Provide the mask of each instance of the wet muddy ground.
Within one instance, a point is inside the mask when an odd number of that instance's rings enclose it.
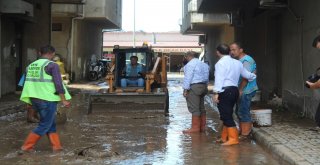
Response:
[[[219,126],[218,114],[209,108],[207,117],[208,125],[206,133],[192,134],[183,134],[182,131],[190,126],[191,120],[191,116],[187,110],[186,102],[182,95],[181,80],[178,79],[169,81],[170,102],[170,115],[167,117],[161,114],[156,114],[148,113],[144,114],[128,113],[104,113],[100,111],[98,113],[86,114],[87,108],[86,95],[78,94],[73,97],[73,105],[71,109],[67,111],[67,123],[57,125],[64,151],[57,153],[52,153],[48,138],[44,136],[36,146],[36,152],[25,154],[19,154],[19,150],[28,133],[37,125],[27,123],[23,113],[0,118],[0,160],[1,164],[82,164],[117,164],[121,165],[134,164],[157,164],[174,165],[184,164],[201,165],[205,164],[226,165],[275,165],[279,164],[271,155],[264,150],[253,141],[243,142],[239,145],[223,147],[215,143],[215,139],[220,135],[215,131]]]

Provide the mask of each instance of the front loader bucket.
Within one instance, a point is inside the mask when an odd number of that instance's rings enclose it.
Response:
[[[168,110],[167,111],[168,105],[168,96],[166,92],[157,92],[153,93],[119,93],[109,94],[111,93],[103,94],[90,94],[89,100],[88,113],[103,112],[140,112],[147,113],[145,112],[158,113],[162,113],[166,114]]]

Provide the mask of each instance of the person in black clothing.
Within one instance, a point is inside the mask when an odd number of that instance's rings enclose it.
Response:
[[[316,89],[320,88],[320,78],[319,80],[313,83],[309,81],[306,81],[306,83],[310,88],[311,89]],[[319,49],[320,51],[320,35],[319,35],[315,38],[314,39],[312,45],[313,47]],[[319,103],[317,111],[315,115],[315,120],[318,127],[320,127],[320,105]]]

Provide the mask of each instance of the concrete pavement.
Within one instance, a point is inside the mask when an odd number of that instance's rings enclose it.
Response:
[[[0,117],[16,113],[25,111],[26,109],[26,105],[20,101],[19,100],[20,95],[18,94],[9,94],[11,95],[3,96],[0,100]]]
[[[278,108],[272,108],[272,126],[268,127],[255,127],[252,132],[253,138],[258,144],[262,146],[276,157],[282,164],[303,165],[320,165],[320,128],[316,126],[315,122],[310,119],[305,119],[299,118],[298,112],[290,112],[290,110],[281,110],[277,111]],[[213,83],[211,82],[208,88],[211,89],[213,88]],[[273,99],[271,101],[272,104],[276,104]],[[259,107],[259,104],[253,106]],[[216,108],[213,104],[211,107]],[[273,106],[279,106],[278,104]]]
[[[286,164],[299,165],[320,165],[320,129],[316,127],[314,123],[309,119],[299,119],[296,117],[292,117],[292,120],[282,121],[282,117],[293,115],[286,112],[282,112],[281,117],[276,116],[280,114],[273,114],[273,123],[271,127],[262,127],[253,129],[253,136],[257,143],[261,145],[268,150],[282,162]]]

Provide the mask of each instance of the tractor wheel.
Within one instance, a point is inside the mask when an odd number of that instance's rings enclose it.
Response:
[[[96,72],[90,72],[88,76],[88,78],[90,81],[94,81],[98,79],[98,76]]]

